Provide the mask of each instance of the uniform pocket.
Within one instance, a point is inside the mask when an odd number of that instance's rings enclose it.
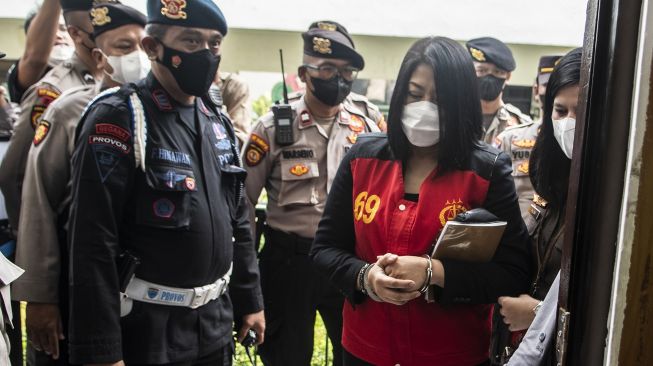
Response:
[[[317,183],[319,175],[318,164],[316,160],[289,160],[281,160],[281,179],[282,179],[278,202],[279,206],[298,205],[314,205],[318,203]]]
[[[137,198],[136,223],[141,225],[171,229],[189,227],[191,218],[191,197],[196,188],[195,176],[192,170],[183,168],[157,165],[151,165],[146,168],[144,183],[141,184],[141,189]]]

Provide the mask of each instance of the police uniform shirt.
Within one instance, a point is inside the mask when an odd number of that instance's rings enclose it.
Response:
[[[84,121],[72,160],[72,198],[69,225],[71,256],[71,289],[70,355],[72,363],[101,363],[124,359],[126,363],[156,364],[183,361],[216,351],[231,342],[232,326],[232,300],[234,316],[255,313],[263,308],[255,250],[251,236],[246,202],[243,198],[240,182],[244,179],[244,171],[239,167],[230,122],[207,108],[198,97],[195,102],[193,125],[183,122],[169,95],[151,74],[135,86],[144,106],[147,123],[146,129],[132,128],[131,96],[133,86],[125,86],[115,93],[92,104]],[[233,271],[227,294],[197,309],[152,304],[134,301],[132,311],[121,319],[119,315],[118,281],[114,259],[123,250],[128,250],[140,259],[135,275],[142,280],[171,287],[190,288],[211,284],[226,274],[233,260]]]
[[[516,107],[510,104],[503,104],[496,113],[488,128],[484,128],[484,132],[483,141],[489,144],[496,144],[495,142],[498,135],[508,127],[526,123],[532,122],[530,118],[524,114]]]
[[[534,198],[529,208],[529,214],[524,220],[531,238],[532,247],[531,249],[533,268],[540,272],[539,282],[535,284],[535,289],[531,289],[534,293],[534,298],[542,300],[546,295],[557,274],[560,269],[564,239],[564,231],[565,211],[559,208],[551,207],[550,204],[537,194],[534,194]]]
[[[534,192],[529,173],[529,161],[531,153],[536,141],[541,124],[540,122],[527,122],[520,125],[508,127],[499,135],[495,141],[496,145],[511,157],[513,166],[513,174],[521,212],[524,219],[529,215],[529,209],[534,197]]]
[[[357,108],[362,112],[369,118],[376,123],[379,129],[384,132],[387,130],[387,124],[385,120],[384,115],[380,112],[379,108],[368,100],[365,96],[355,93],[351,92],[347,97],[344,102],[346,104],[350,103]]]
[[[47,108],[37,126],[27,160],[22,192],[21,215],[18,230],[19,244],[16,251],[16,264],[26,269],[26,273],[12,285],[13,295],[17,300],[42,303],[59,303],[59,284],[61,276],[61,262],[68,259],[61,257],[62,248],[66,248],[66,243],[60,243],[59,230],[61,230],[59,219],[62,215],[67,217],[66,209],[69,203],[70,187],[70,161],[74,147],[75,129],[86,106],[99,92],[100,84],[75,87],[67,90]]]
[[[377,125],[352,105],[343,102],[333,125],[331,133],[327,134],[311,114],[303,98],[292,104],[296,117],[292,124],[295,142],[288,146],[279,146],[275,140],[275,129],[273,115],[269,113],[261,118],[254,127],[248,141],[243,150],[243,158],[248,174],[246,185],[247,195],[252,205],[256,205],[262,188],[265,187],[268,196],[267,215],[267,223],[271,228],[306,238],[313,238],[322,214],[328,191],[341,161],[345,154],[356,141],[358,134],[365,132],[379,132]]]
[[[219,76],[220,82],[219,87],[221,92],[223,104],[233,124],[240,146],[244,144],[251,128],[251,119],[249,106],[248,102],[249,98],[249,87],[242,79],[235,74],[219,72]]]
[[[88,72],[87,68],[77,56],[73,55],[71,59],[54,68],[44,76],[41,80],[26,91],[21,102],[21,112],[14,126],[14,133],[11,139],[9,147],[0,167],[0,188],[5,198],[7,211],[11,225],[16,231],[18,226],[20,207],[20,196],[27,156],[34,137],[35,130],[43,114],[50,103],[59,97],[62,92],[73,87],[87,84],[91,84],[95,82],[92,75]]]

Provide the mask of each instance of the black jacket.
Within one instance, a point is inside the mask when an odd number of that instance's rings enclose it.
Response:
[[[239,160],[232,127],[228,118],[207,108],[198,97],[194,106],[183,107],[175,104],[151,73],[139,83],[126,86],[92,104],[82,121],[72,163],[72,198],[69,233],[70,257],[70,360],[74,363],[106,363],[123,359],[128,363],[164,363],[188,360],[222,347],[231,341],[233,313],[240,317],[263,309],[256,254],[250,232],[248,209],[242,194],[243,170],[239,168]],[[190,288],[212,283],[225,274],[233,260],[233,272],[228,294],[198,309],[148,304],[135,301],[132,313],[121,319],[119,313],[119,293],[116,257],[126,249],[140,258],[141,264],[136,271],[137,278],[166,286]],[[144,104],[147,118],[145,168],[136,166],[135,132],[129,97],[135,90]]]

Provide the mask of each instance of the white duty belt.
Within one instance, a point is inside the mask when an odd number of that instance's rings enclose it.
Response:
[[[124,296],[131,300],[162,305],[186,307],[194,309],[201,307],[223,295],[226,291],[229,283],[233,267],[233,262],[227,273],[212,284],[188,289],[171,287],[153,283],[134,277],[127,286]]]

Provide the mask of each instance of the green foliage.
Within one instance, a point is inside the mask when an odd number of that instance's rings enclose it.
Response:
[[[325,342],[329,342],[328,349],[328,361],[327,365],[333,365],[332,345],[328,340],[326,333],[326,329],[321,318],[318,313],[316,318],[315,329],[313,358],[312,356],[311,366],[325,366]],[[236,352],[234,366],[252,366],[247,356],[244,348],[238,344],[236,347]],[[257,366],[262,366],[263,364],[259,357],[256,361]]]
[[[259,98],[252,102],[252,109],[255,115],[254,117],[254,121],[261,117],[269,111],[272,105],[272,101],[267,95],[263,95],[259,97]]]

